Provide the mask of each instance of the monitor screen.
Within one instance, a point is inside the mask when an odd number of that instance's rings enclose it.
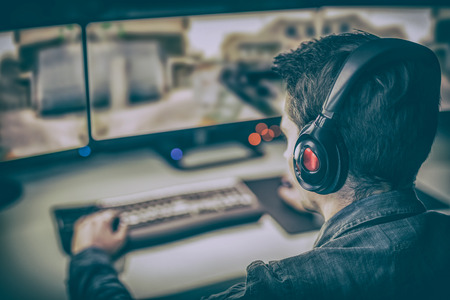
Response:
[[[59,26],[0,32],[0,161],[4,161],[57,152],[81,147],[88,144],[88,136],[86,110],[86,98],[80,26],[75,25]]]
[[[260,34],[279,18],[290,18],[303,19],[310,16],[309,10],[285,13],[236,14],[143,19],[90,24],[87,29],[88,39],[89,79],[91,100],[93,137],[98,140],[149,133],[162,132],[275,117],[281,114],[283,94],[280,82],[270,69],[273,56],[280,51],[290,47],[286,45],[287,40],[280,40],[271,32]]]
[[[384,37],[398,37],[425,44],[436,50],[444,61],[449,52],[449,44],[436,41],[436,14],[429,8],[394,8],[365,7],[361,8],[329,8],[173,17],[91,23],[87,28],[88,42],[89,78],[92,114],[92,137],[99,140],[192,128],[266,118],[280,115],[285,97],[281,83],[271,71],[272,58],[280,52],[295,48],[303,41],[328,34],[358,30],[363,30]],[[442,107],[449,108],[448,79],[444,79],[447,84]],[[448,68],[444,69],[448,77]]]

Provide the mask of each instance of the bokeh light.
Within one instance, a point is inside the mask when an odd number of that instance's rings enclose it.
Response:
[[[86,147],[79,148],[78,151],[79,155],[83,157],[88,157],[91,153],[92,152],[90,147],[88,146],[84,146]]]
[[[273,139],[275,135],[273,131],[274,130],[268,129],[264,129],[261,134],[263,140],[268,142],[273,140]]]
[[[271,127],[270,125],[270,129],[273,131],[274,135],[274,138],[279,137],[281,134],[281,130],[280,126],[276,125],[272,125]]]
[[[171,154],[170,154],[172,159],[177,161],[182,159],[183,155],[183,153],[181,149],[179,148],[175,148],[171,150]]]
[[[255,128],[255,130],[258,134],[262,134],[262,131],[268,128],[267,124],[263,123],[258,123]]]
[[[260,144],[261,142],[261,137],[259,133],[251,133],[248,138],[248,140],[251,145],[256,146]]]

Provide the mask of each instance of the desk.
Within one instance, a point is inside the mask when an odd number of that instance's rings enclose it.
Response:
[[[236,176],[247,179],[277,176],[284,172],[286,163],[282,155],[285,145],[281,142],[273,142],[264,145],[266,155],[240,163],[193,171],[182,171],[171,168],[157,155],[148,149],[138,149],[126,152],[108,153],[99,153],[89,158],[12,174],[17,179],[23,183],[24,191],[21,199],[8,208],[0,212],[0,297],[4,300],[17,299],[67,299],[65,288],[68,259],[60,250],[57,234],[50,211],[52,206],[78,204],[98,198],[134,192],[181,183],[230,176]],[[136,298],[146,298],[178,292],[213,283],[244,276],[246,266],[253,261],[259,259],[266,261],[292,256],[312,248],[317,232],[289,235],[269,216],[265,215],[259,222],[216,231],[175,242],[129,253],[116,263],[123,280]]]
[[[205,180],[227,176],[237,176],[247,180],[277,176],[285,172],[286,163],[282,155],[285,145],[279,141],[265,144],[266,155],[237,164],[223,165],[219,167],[192,171],[182,171],[171,168],[159,156],[148,149],[138,149],[126,152],[108,153],[99,153],[87,159],[59,164],[24,172],[17,172],[11,176],[24,183],[24,192],[20,200],[0,213],[0,297],[4,300],[40,299],[55,300],[67,299],[65,287],[68,259],[60,250],[58,238],[50,211],[52,206],[78,204],[99,198],[128,193],[193,181]],[[163,245],[131,252],[118,261],[117,266],[121,271],[121,278],[137,298],[157,297],[243,276],[247,265],[255,260],[270,261],[292,256],[311,249],[318,232],[289,235],[269,216],[265,215],[259,222],[220,230]],[[447,191],[450,174],[448,162],[438,164],[440,172],[436,172],[434,160],[426,163],[418,178],[418,185],[450,204]]]

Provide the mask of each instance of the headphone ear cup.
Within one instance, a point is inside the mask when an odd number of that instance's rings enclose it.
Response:
[[[301,131],[297,140],[294,148],[293,159],[293,164],[295,175],[300,184],[303,186],[302,171],[301,167],[302,165],[303,151],[308,147],[306,146],[315,143],[315,141],[311,139],[309,133],[314,129],[311,127],[314,127],[313,122],[310,122],[304,126]],[[316,156],[320,166],[321,162],[320,157],[317,157],[317,153]],[[303,187],[306,189],[308,188]],[[312,147],[315,148],[317,147]]]
[[[316,126],[316,122],[310,122],[301,131],[294,148],[293,165],[296,178],[302,187],[307,190],[322,194],[327,194],[332,193],[340,189],[345,182],[348,171],[348,156],[345,147],[336,131],[334,130]]]

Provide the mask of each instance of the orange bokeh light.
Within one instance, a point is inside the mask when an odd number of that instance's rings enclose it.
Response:
[[[260,134],[262,134],[262,132],[268,128],[267,124],[263,123],[258,123],[255,128],[255,131]]]
[[[254,146],[256,146],[260,144],[261,142],[261,138],[260,134],[256,133],[251,133],[248,138],[249,143]]]
[[[275,138],[279,136],[280,136],[281,132],[281,128],[277,125],[273,125],[269,127],[271,128],[270,129],[274,132],[274,136]]]
[[[266,129],[262,131],[261,135],[263,140],[268,142],[273,140],[273,139],[275,135],[274,131],[270,129]]]

